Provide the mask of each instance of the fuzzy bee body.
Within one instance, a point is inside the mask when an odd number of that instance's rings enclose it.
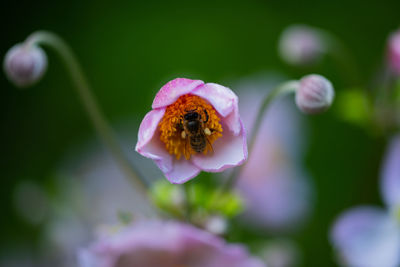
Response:
[[[190,144],[193,150],[199,153],[203,152],[206,147],[207,143],[206,142],[206,137],[204,133],[197,133],[199,134],[191,135],[189,139],[190,140]]]
[[[202,120],[202,115],[196,111],[198,110],[190,110],[182,116],[181,127],[184,132],[182,136],[183,138],[187,138],[189,143],[192,150],[198,153],[204,152],[207,146],[207,142],[208,142],[206,133],[205,128],[205,124],[208,120],[208,114],[204,109],[204,113],[206,117],[205,121]],[[190,157],[189,150],[184,153]]]

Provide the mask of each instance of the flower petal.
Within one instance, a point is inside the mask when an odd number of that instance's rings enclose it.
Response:
[[[167,151],[164,144],[161,141],[159,137],[159,132],[157,131],[158,125],[163,116],[165,112],[165,109],[157,109],[151,111],[147,113],[145,117],[141,123],[139,130],[138,139],[136,146],[136,151],[142,155],[148,158],[153,159],[159,168],[165,173],[171,171],[172,167],[172,162],[173,158]]]
[[[189,93],[199,86],[204,84],[204,82],[200,80],[194,80],[183,78],[176,78],[163,86],[156,95],[151,108],[155,109],[165,107],[173,103],[181,96]]]
[[[387,205],[390,207],[400,206],[400,136],[396,136],[390,143],[385,157],[384,164],[382,171],[381,180],[381,185],[382,195]]]
[[[349,266],[376,267],[374,266],[387,267],[394,267],[400,265],[400,231],[394,220],[383,210],[378,208],[365,206],[346,211],[336,222],[331,233],[331,241],[338,251],[341,257],[345,262]]]
[[[238,188],[246,204],[246,209],[240,217],[243,222],[250,226],[273,232],[296,230],[303,225],[311,210],[312,191],[311,184],[301,172],[293,167],[288,161],[285,169],[283,167],[270,171],[266,170],[264,174],[258,175],[256,174],[252,175],[248,165],[253,158],[251,156],[249,160],[246,164],[245,174],[241,174],[238,180]],[[259,164],[263,164],[260,157]]]
[[[232,132],[226,131],[223,132],[223,136],[214,142],[213,146],[214,154],[200,155],[196,155],[192,156],[192,161],[196,166],[205,171],[212,172],[220,172],[228,168],[240,165],[246,160],[248,155],[245,131],[243,124],[239,119],[241,130],[238,135],[234,135]]]
[[[141,222],[137,222],[113,236],[102,239],[93,244],[83,253],[81,251],[80,264],[81,267],[106,267],[117,266],[121,267],[134,266],[156,267],[161,266],[169,267],[178,266],[207,267],[227,266],[238,267],[266,267],[260,260],[253,258],[242,245],[228,244],[224,240],[205,231],[186,224],[174,222],[148,221]],[[93,265],[100,263],[104,265]]]
[[[83,249],[78,252],[78,265],[81,267],[111,267],[114,265],[113,260],[114,257],[111,252],[103,252],[103,254],[99,254],[99,255],[95,252],[88,249]]]
[[[230,89],[226,87],[213,83],[208,83],[203,86],[199,87],[190,93],[199,96],[207,100],[216,110],[223,118],[222,120],[226,123],[228,127],[235,135],[239,134],[241,130],[241,126],[239,122],[239,117],[238,98],[234,92]]]
[[[182,157],[180,160],[173,159],[173,163],[172,170],[169,172],[165,173],[166,178],[172,183],[175,184],[180,184],[184,183],[198,175],[200,171],[200,169],[191,162]]]

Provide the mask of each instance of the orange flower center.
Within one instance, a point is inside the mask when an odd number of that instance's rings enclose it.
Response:
[[[183,154],[186,159],[190,159],[191,155],[201,153],[206,154],[213,151],[212,145],[218,138],[222,136],[222,127],[220,123],[220,119],[215,110],[207,101],[198,96],[187,94],[178,98],[177,101],[167,107],[164,115],[159,124],[160,136],[160,140],[164,143],[167,150],[170,154],[175,155],[178,161]]]

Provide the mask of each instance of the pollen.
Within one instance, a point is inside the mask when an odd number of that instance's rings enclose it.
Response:
[[[204,99],[198,96],[187,94],[180,97],[172,104],[167,107],[164,115],[159,124],[160,139],[165,145],[166,149],[171,155],[175,155],[178,160],[183,156],[188,160],[193,155],[198,153],[191,147],[191,138],[193,138],[193,133],[184,130],[184,115],[190,112],[196,112],[200,115],[199,118],[201,127],[199,129],[199,134],[201,138],[205,138],[206,145],[202,153],[206,155],[213,152],[212,144],[220,137],[222,136],[222,127],[217,113],[213,106]]]

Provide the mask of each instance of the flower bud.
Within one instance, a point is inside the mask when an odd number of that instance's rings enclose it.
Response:
[[[293,25],[284,30],[280,38],[279,43],[279,52],[283,60],[290,64],[295,65],[309,65],[317,62],[320,58],[325,49],[323,43],[322,39],[320,35],[316,29],[303,25]]]
[[[299,88],[297,89],[296,96],[296,103],[299,109],[305,113],[310,114],[315,114],[320,113],[324,111],[329,108],[333,101],[334,97],[334,90],[331,82],[324,77],[320,75],[315,74],[311,74],[304,77],[300,80]]]
[[[7,53],[5,57],[4,64],[4,70],[9,80],[19,87],[26,87],[31,85],[35,83],[40,80],[46,70],[47,66],[47,58],[45,52],[39,47],[35,45],[31,46],[27,46],[23,44],[15,44]]]
[[[400,75],[400,29],[396,32],[391,34],[388,41],[387,56],[388,62],[392,71],[397,75]]]

